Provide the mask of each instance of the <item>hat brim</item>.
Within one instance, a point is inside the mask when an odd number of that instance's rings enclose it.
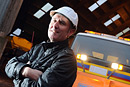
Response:
[[[50,11],[50,16],[52,17],[56,12],[57,11],[54,10]]]

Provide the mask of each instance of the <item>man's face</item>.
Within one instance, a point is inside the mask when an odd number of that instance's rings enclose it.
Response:
[[[51,42],[53,42],[62,41],[66,39],[74,33],[74,31],[73,33],[71,28],[70,30],[70,23],[68,19],[62,15],[60,14],[55,14],[52,18],[50,22],[48,32],[48,36]]]

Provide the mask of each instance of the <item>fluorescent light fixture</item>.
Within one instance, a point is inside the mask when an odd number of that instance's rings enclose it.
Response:
[[[118,37],[122,36],[123,34],[128,32],[129,30],[130,32],[130,28],[129,27],[125,29],[121,32],[116,35]]]
[[[88,8],[91,12],[92,12],[99,7],[97,4],[98,3],[95,3]]]
[[[116,37],[119,37],[123,35],[123,33],[121,32],[117,34]]]
[[[12,34],[11,34],[8,36],[16,36]]]
[[[130,28],[129,27],[127,28],[122,31],[124,33],[128,33],[126,32],[130,31]]]
[[[42,7],[43,8],[40,8],[46,12],[50,11],[49,10],[53,8],[53,6],[49,3],[48,3]]]
[[[108,0],[99,0],[97,2],[99,6],[100,4],[100,6]]]
[[[112,22],[111,18],[110,20],[107,21],[103,24],[106,26],[110,25]]]
[[[18,28],[12,33],[18,36],[21,34],[21,29]]]
[[[35,17],[39,19],[40,18],[46,13],[41,10],[38,10],[34,15]]]
[[[111,19],[114,21],[115,21],[120,18],[120,15],[118,14]]]

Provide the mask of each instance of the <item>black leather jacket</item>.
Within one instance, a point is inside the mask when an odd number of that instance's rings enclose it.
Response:
[[[15,79],[13,80],[15,87],[72,87],[73,84],[76,78],[77,69],[76,60],[74,56],[73,52],[68,46],[68,40],[64,40],[66,41],[51,43],[41,43],[35,46],[28,52],[18,57],[15,57],[8,61],[8,62],[5,68],[6,73],[9,77]],[[44,73],[39,77],[38,81],[31,80],[30,78],[26,78],[22,77],[21,72],[22,68],[26,66],[31,67],[31,68],[40,70]],[[27,64],[28,61],[30,61],[30,64]]]

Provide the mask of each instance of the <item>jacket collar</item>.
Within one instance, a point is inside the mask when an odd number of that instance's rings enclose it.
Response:
[[[70,46],[68,44],[68,39],[65,39],[67,40],[56,42],[48,42],[50,41],[44,42],[46,41],[42,42],[42,44],[45,50],[53,48],[51,49],[56,50],[66,47]]]

